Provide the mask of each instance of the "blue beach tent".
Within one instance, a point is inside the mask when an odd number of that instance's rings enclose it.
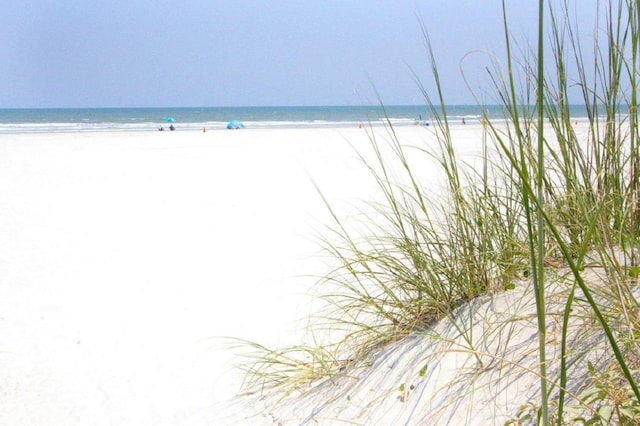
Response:
[[[243,123],[237,120],[233,120],[229,122],[226,127],[228,129],[238,129],[243,128],[245,127]]]

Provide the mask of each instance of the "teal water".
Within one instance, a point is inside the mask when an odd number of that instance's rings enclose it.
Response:
[[[239,120],[248,128],[351,126],[361,123],[382,123],[388,120],[395,125],[413,124],[417,121],[430,122],[432,118],[428,107],[423,105],[395,106],[353,106],[251,107],[133,108],[71,108],[49,109],[0,109],[0,133],[63,132],[96,131],[146,131],[168,126],[166,119],[170,117],[174,119],[174,127],[181,129],[200,129],[205,126],[209,129],[224,128],[230,120]],[[447,113],[451,123],[479,121],[481,117],[480,107],[473,105],[454,105],[447,107]],[[501,106],[488,106],[487,110],[491,118],[499,119],[504,116]],[[574,106],[571,111],[576,118],[586,117],[584,107]]]

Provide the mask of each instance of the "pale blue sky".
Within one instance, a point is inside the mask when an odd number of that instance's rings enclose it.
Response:
[[[251,105],[347,105],[376,103],[371,84],[376,87],[386,104],[424,104],[409,69],[414,69],[430,91],[432,81],[418,17],[422,17],[431,36],[449,103],[472,103],[471,98],[460,77],[459,64],[464,54],[475,49],[485,49],[499,54],[503,49],[501,0],[183,0],[4,0],[0,12],[0,75],[4,76],[0,90],[0,107],[244,106]],[[522,40],[535,33],[536,1],[509,0],[513,35]],[[469,60],[466,67],[469,73],[483,75],[482,67]]]

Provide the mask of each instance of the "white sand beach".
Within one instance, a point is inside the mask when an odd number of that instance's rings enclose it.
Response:
[[[330,218],[313,185],[314,180],[333,204],[348,214],[349,202],[368,198],[374,188],[350,145],[369,144],[363,128],[256,130],[193,132],[119,132],[0,135],[0,312],[0,425],[196,425],[215,424],[220,407],[237,392],[241,378],[232,367],[229,352],[220,348],[219,336],[231,336],[273,345],[295,342],[308,311],[304,296],[323,269],[315,238]],[[410,137],[421,137],[425,129],[410,126],[403,130]]]
[[[345,420],[357,424],[411,424],[416,419],[445,424],[502,424],[537,394],[537,376],[512,368],[511,359],[536,368],[533,300],[511,294],[485,298],[456,314],[462,324],[479,328],[472,335],[506,361],[487,358],[478,364],[449,322],[438,325],[442,340],[408,339],[382,351],[354,386],[353,378],[345,378],[283,403],[277,398],[236,398],[243,378],[224,337],[245,339],[273,347],[301,343],[311,309],[309,294],[318,277],[329,271],[317,240],[332,219],[314,185],[315,182],[341,218],[354,218],[361,200],[375,200],[377,189],[353,148],[366,152],[371,143],[366,129],[353,128],[255,129],[209,131],[68,133],[0,135],[0,334],[0,425],[140,425],[335,424]],[[481,126],[455,126],[454,138],[461,159],[471,161],[481,153]],[[403,143],[429,143],[430,130],[420,126],[405,126],[394,129]],[[430,190],[437,192],[439,179],[427,164],[415,169]],[[493,318],[508,318],[518,318],[517,326],[493,330]],[[464,393],[467,385],[458,379],[475,370],[474,392]],[[434,367],[425,375],[418,372],[427,361]],[[379,126],[375,136],[384,140],[387,131]]]

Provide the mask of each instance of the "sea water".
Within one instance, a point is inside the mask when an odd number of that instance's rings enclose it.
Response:
[[[380,125],[389,122],[396,126],[420,124],[426,125],[433,121],[434,117],[433,111],[426,105],[395,106],[303,106],[249,107],[111,108],[63,108],[41,109],[0,109],[0,133],[33,133],[99,131],[145,131],[156,130],[161,127],[168,128],[170,124],[181,130],[199,130],[205,127],[209,130],[224,129],[231,120],[241,121],[247,128],[281,128],[355,126],[362,124]],[[475,105],[455,105],[445,108],[450,124],[455,124],[479,122],[482,118],[481,108]],[[505,116],[501,106],[485,107],[490,119],[501,119]],[[577,118],[586,117],[586,110],[580,106],[572,106],[572,115]]]

